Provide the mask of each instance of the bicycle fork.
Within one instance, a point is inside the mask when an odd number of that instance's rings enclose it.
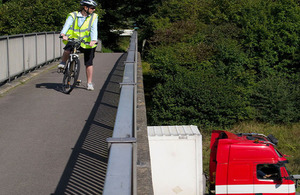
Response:
[[[68,67],[67,67],[71,74],[74,74],[75,68],[76,68],[78,67],[74,67],[74,65],[73,61],[74,61],[79,58],[78,54],[70,54],[69,62],[68,63]]]
[[[57,69],[58,74],[59,73],[61,73],[65,74],[65,71],[68,70],[72,71],[74,69],[73,64],[72,62],[76,59],[80,58],[79,57],[79,55],[77,54],[70,54],[70,56],[65,67],[66,68],[61,69]]]
[[[68,74],[72,77],[76,76],[75,75],[76,70],[77,72],[78,67],[73,62],[79,58],[79,55],[75,53],[71,54],[70,55],[69,61],[65,70],[65,71],[68,70]],[[77,80],[76,83],[76,85],[79,85],[81,82],[81,80]],[[70,85],[69,81],[68,84]]]

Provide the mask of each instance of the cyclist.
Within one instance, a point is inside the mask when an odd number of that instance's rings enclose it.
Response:
[[[67,45],[64,48],[64,52],[60,63],[57,68],[63,68],[66,64],[67,59],[69,58],[71,47],[67,40],[70,38],[83,39],[80,47],[80,51],[84,53],[84,62],[86,67],[87,85],[87,90],[95,90],[92,82],[93,70],[93,61],[95,54],[96,47],[96,43],[98,39],[98,15],[94,13],[97,3],[93,0],[82,0],[80,3],[81,7],[79,11],[76,11],[68,14],[66,21],[62,30],[60,34],[63,38],[63,42]]]

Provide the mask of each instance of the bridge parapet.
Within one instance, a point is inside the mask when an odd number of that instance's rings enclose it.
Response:
[[[120,85],[121,89],[119,104],[112,138],[106,139],[110,144],[109,159],[103,194],[105,195],[118,194],[132,194],[134,190],[131,187],[135,185],[135,171],[136,151],[136,146],[135,144],[136,140],[135,136],[136,128],[136,86],[137,48],[137,31],[132,36],[130,42],[130,46],[125,64],[125,68],[124,72],[123,81]]]
[[[19,75],[27,72],[40,66],[56,59],[61,56],[63,46],[59,38],[59,32],[43,32],[39,33],[35,33],[15,35],[5,36],[0,36],[0,60],[1,58],[0,67],[1,68],[0,75],[0,83],[10,80]]]
[[[146,130],[146,116],[142,117],[143,124],[139,124],[139,132],[137,132],[137,110],[145,115],[145,108],[142,110],[136,108],[140,106],[137,102],[138,96],[138,85],[142,84],[141,78],[138,79],[138,66],[137,37],[137,33],[135,30],[131,36],[130,45],[128,51],[128,55],[125,64],[124,74],[122,83],[120,83],[121,91],[117,114],[112,138],[108,138],[107,141],[110,144],[109,159],[103,194],[106,195],[117,194],[130,195],[134,195],[138,193],[138,188],[143,190],[145,186],[150,191],[152,191],[152,182],[151,177],[150,164],[146,162],[149,158],[139,158],[138,154],[142,149],[138,147],[148,147],[141,135],[141,142],[137,141],[137,136],[142,128]],[[146,180],[145,182],[137,182],[137,174],[146,172],[147,176],[144,175]],[[144,186],[136,186],[138,185],[146,185]],[[146,167],[147,171],[144,171]],[[139,74],[141,74],[140,70]],[[138,116],[139,120],[140,116]]]

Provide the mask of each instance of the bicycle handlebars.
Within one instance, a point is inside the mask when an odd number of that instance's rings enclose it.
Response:
[[[80,39],[71,38],[71,39],[66,40],[69,41],[73,43],[79,43],[83,42],[83,39],[80,40]],[[91,43],[89,42],[84,42],[85,45],[89,45]],[[63,38],[64,37],[60,35],[59,38]],[[95,44],[97,45],[98,44],[98,40]]]

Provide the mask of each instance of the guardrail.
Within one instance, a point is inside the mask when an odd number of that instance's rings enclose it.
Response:
[[[129,50],[125,65],[124,75],[122,83],[120,83],[121,87],[120,99],[112,138],[108,138],[107,141],[110,146],[108,165],[104,188],[103,195],[110,195],[115,194],[122,195],[127,195],[136,194],[136,154],[137,156],[136,147],[136,111],[137,85],[136,87],[137,79],[137,33],[135,30],[131,37]]]
[[[60,57],[62,53],[62,48],[63,46],[59,37],[59,32],[42,32],[40,33],[35,33],[15,35],[5,36],[0,36],[0,83],[5,81],[9,81],[13,78],[21,74],[31,70],[37,67],[55,59]]]

